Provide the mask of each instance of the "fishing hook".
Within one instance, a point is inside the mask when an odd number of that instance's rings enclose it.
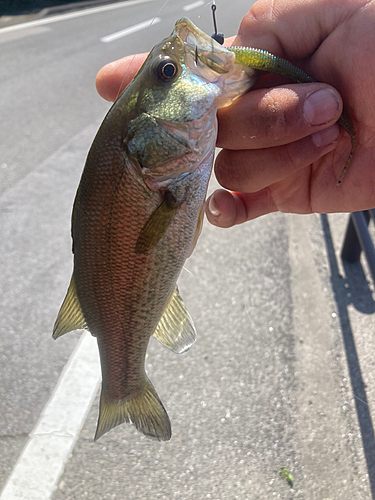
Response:
[[[216,16],[215,14],[216,10],[216,5],[214,0],[213,1],[211,7],[213,17],[213,21],[215,33],[210,37],[212,38],[220,44],[223,45],[224,41],[224,34],[217,31]]]

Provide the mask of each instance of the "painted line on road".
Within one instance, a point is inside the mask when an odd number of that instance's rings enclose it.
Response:
[[[87,9],[45,18],[27,22],[2,28],[0,30],[0,35],[6,32],[19,30],[41,25],[54,23],[65,20],[89,15],[112,10],[122,8],[133,5],[149,2],[155,0],[132,0],[130,1],[125,1],[113,4],[97,7]]]
[[[111,42],[118,39],[126,36],[135,32],[148,28],[152,25],[159,23],[161,20],[161,18],[156,17],[148,20],[125,29],[106,36],[99,39],[103,42],[106,43]]]
[[[29,439],[14,468],[0,496],[0,500],[45,500],[49,499],[54,490],[81,430],[98,388],[100,380],[100,370],[97,341],[86,331],[81,337],[77,345],[63,371],[52,395],[42,412],[35,428],[29,435]]]
[[[185,11],[189,11],[201,6],[202,6],[206,3],[202,0],[200,0],[193,3],[187,5],[183,7],[184,12]]]

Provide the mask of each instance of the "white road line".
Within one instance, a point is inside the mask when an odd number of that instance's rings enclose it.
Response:
[[[39,34],[48,32],[52,31],[50,27],[45,27],[42,26],[38,27],[33,27],[29,28],[29,30],[12,31],[7,33],[1,34],[0,35],[0,44],[6,43],[10,41],[13,41],[21,39],[28,36],[38,35]]]
[[[187,5],[183,7],[184,12],[185,11],[189,11],[201,6],[202,6],[206,3],[202,0],[200,0],[193,3]]]
[[[149,27],[152,25],[159,23],[161,19],[157,17],[154,18],[132,26],[123,30],[119,31],[107,36],[100,38],[100,42],[101,41],[105,43],[111,42],[118,39],[133,33]]]
[[[62,373],[53,394],[43,410],[36,426],[30,435],[29,439],[12,472],[1,495],[0,500],[46,500],[50,498],[72,450],[96,394],[100,379],[99,358],[96,340],[86,331],[81,337]]]
[[[53,23],[65,20],[89,15],[111,10],[122,8],[133,5],[148,2],[154,0],[133,0],[131,1],[125,1],[107,5],[82,10],[78,11],[45,18],[6,27],[0,29],[0,35],[6,32],[19,30],[24,29],[35,26]]]

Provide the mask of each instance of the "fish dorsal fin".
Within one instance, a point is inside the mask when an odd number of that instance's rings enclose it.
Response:
[[[86,322],[77,296],[74,275],[73,273],[68,290],[55,322],[53,334],[53,338],[56,339],[64,334],[75,330],[84,329],[88,330]]]
[[[153,334],[161,343],[176,353],[182,353],[189,349],[196,339],[196,331],[192,319],[185,306],[176,286],[165,308],[162,316]]]
[[[164,197],[161,203],[152,214],[142,229],[136,244],[136,253],[145,253],[157,244],[163,236],[172,222],[180,207],[182,202],[179,203],[174,200],[172,194],[167,192]]]

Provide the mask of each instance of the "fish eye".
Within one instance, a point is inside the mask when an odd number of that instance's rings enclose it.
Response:
[[[178,70],[177,65],[174,61],[168,58],[169,59],[164,59],[157,64],[156,71],[157,76],[160,80],[165,82],[173,80],[177,74]]]

